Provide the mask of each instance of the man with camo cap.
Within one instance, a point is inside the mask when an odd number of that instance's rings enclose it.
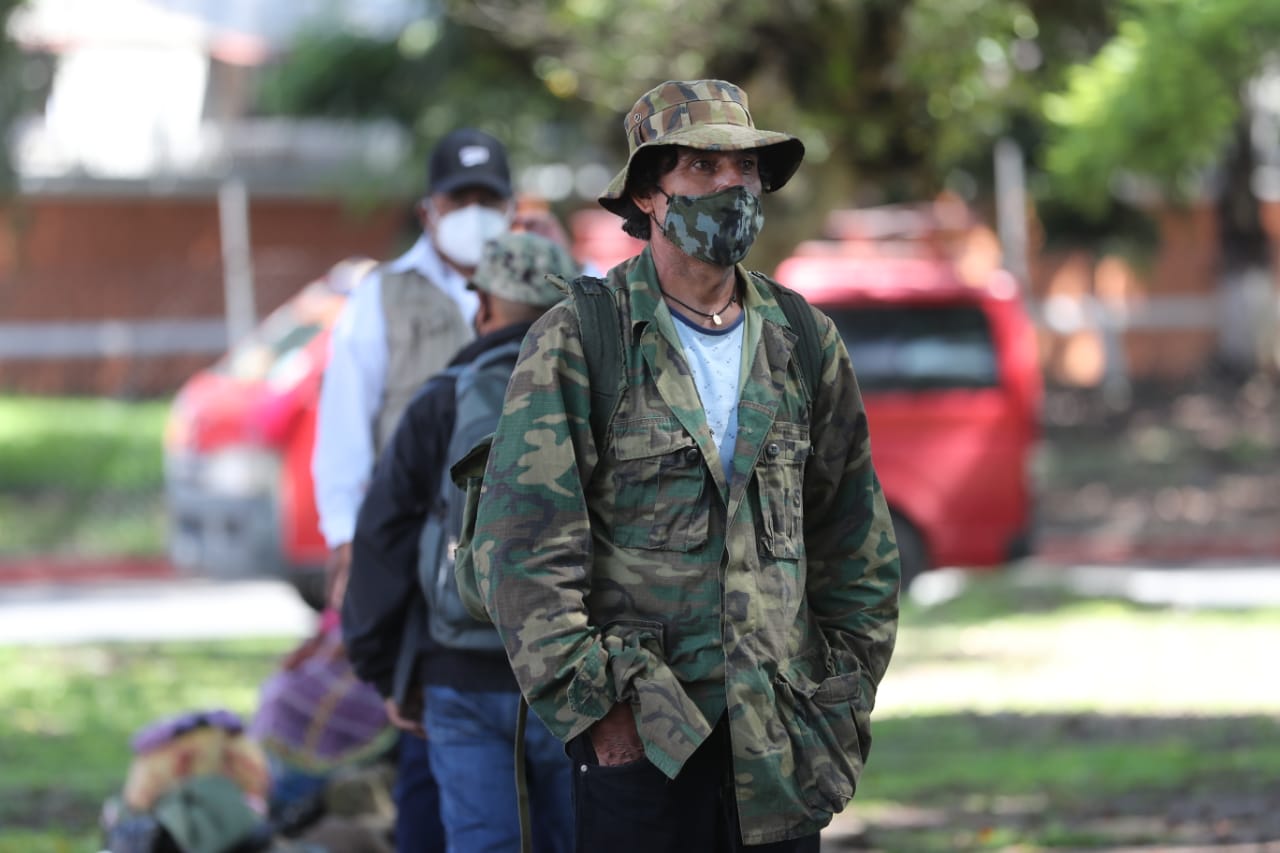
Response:
[[[473,550],[479,587],[531,708],[566,745],[573,760],[578,851],[817,851],[820,831],[852,796],[871,742],[868,719],[896,637],[900,568],[889,514],[871,459],[867,420],[848,353],[830,319],[741,264],[762,224],[760,195],[783,188],[801,163],[804,145],[792,136],[755,128],[744,91],[729,82],[666,82],[642,96],[625,118],[630,160],[599,200],[648,245],[638,256],[609,271],[606,282],[620,309],[624,386],[600,444],[593,432],[581,316],[573,299],[552,308],[526,336],[489,459]]]
[[[502,394],[522,338],[534,320],[565,295],[546,276],[571,279],[579,270],[563,247],[532,233],[508,233],[488,242],[469,285],[478,295],[477,339],[463,348],[445,372],[428,381],[410,404],[378,462],[357,518],[352,555],[360,570],[351,574],[342,609],[344,637],[355,672],[382,692],[392,723],[426,738],[431,768],[440,785],[440,813],[450,851],[520,851],[520,837],[514,767],[515,728],[520,692],[497,638],[487,648],[441,640],[436,609],[428,606],[419,581],[419,538],[429,513],[442,512],[441,486],[450,465],[455,422],[490,416],[496,422]],[[561,743],[537,720],[529,719],[525,744],[533,826],[538,851],[566,853],[573,848],[570,772]],[[498,382],[490,403],[475,394],[460,402],[455,393],[467,367],[483,365],[486,383]],[[472,398],[493,411],[476,411]]]

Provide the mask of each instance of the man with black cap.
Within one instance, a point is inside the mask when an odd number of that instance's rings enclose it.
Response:
[[[375,269],[353,292],[334,328],[319,404],[313,469],[320,526],[340,578],[349,560],[349,547],[357,513],[378,451],[389,437],[413,394],[473,337],[472,323],[479,301],[466,287],[486,241],[508,230],[514,210],[506,151],[498,140],[476,129],[459,129],[445,136],[432,152],[429,163],[429,195],[416,206],[423,233],[406,254]]]
[[[406,406],[425,381],[445,367],[457,351],[471,340],[478,299],[466,286],[487,241],[509,229],[514,209],[507,153],[499,140],[479,130],[464,128],[445,135],[430,154],[428,196],[416,206],[423,233],[407,253],[374,269],[352,293],[333,330],[318,409],[312,467],[321,531],[329,548],[328,578],[330,607],[340,606],[351,562],[351,546],[357,515],[378,453],[391,436]],[[424,741],[407,734],[401,738],[397,789],[397,849],[417,853],[445,849],[438,811],[438,789],[429,769]]]
[[[743,90],[723,80],[666,81],[641,97],[623,120],[632,155],[600,199],[647,248],[607,274],[602,293],[616,305],[617,329],[600,330],[586,292],[551,309],[531,327],[509,385],[487,464],[472,543],[478,586],[530,708],[565,745],[572,760],[578,851],[815,853],[820,831],[851,797],[870,746],[870,713],[896,637],[900,567],[892,523],[871,459],[867,420],[848,353],[833,322],[794,293],[741,265],[763,223],[761,196],[784,186],[799,167],[805,148],[794,136],[756,128]],[[619,337],[619,382],[597,388],[600,333]],[[610,417],[607,429],[597,428],[602,400]]]

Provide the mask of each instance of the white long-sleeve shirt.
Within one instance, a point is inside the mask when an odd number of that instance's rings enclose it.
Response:
[[[352,541],[357,515],[375,460],[373,429],[384,392],[388,359],[388,349],[381,295],[381,276],[376,269],[352,292],[333,329],[318,407],[312,471],[321,532],[330,549]],[[384,266],[391,272],[417,270],[455,300],[468,324],[472,322],[478,307],[478,297],[466,288],[466,278],[444,262],[425,234],[405,254]]]

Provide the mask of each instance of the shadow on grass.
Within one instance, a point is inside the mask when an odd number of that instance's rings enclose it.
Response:
[[[1280,840],[1280,726],[1280,719],[1266,716],[1176,717],[1087,714],[955,714],[883,719],[875,723],[875,745],[855,802],[824,836],[823,850],[946,851],[1056,848],[1107,849],[1130,846],[1238,845]]]

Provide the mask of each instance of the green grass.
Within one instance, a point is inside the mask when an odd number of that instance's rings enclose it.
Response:
[[[954,714],[885,720],[876,727],[877,744],[850,813],[863,820],[882,849],[911,851],[1007,849],[1034,850],[1060,847],[1112,849],[1130,845],[1172,843],[1168,816],[1197,811],[1211,819],[1214,812],[1231,812],[1252,798],[1265,802],[1274,797],[1280,764],[1280,721],[1267,717],[1191,719],[1118,718],[1101,715],[1034,715],[1015,718]],[[1161,732],[1149,738],[1140,733],[1148,726]]]
[[[0,396],[0,556],[39,554],[150,555],[162,553],[164,545],[163,462],[162,436],[169,403],[163,401],[129,402],[95,398],[47,398]]]
[[[1115,601],[1078,599],[1047,583],[1031,584],[1013,574],[973,577],[957,598],[932,608],[905,604],[898,650],[881,689],[873,722],[874,746],[856,799],[824,839],[824,853],[841,850],[840,831],[860,820],[864,847],[887,851],[1108,849],[1145,845],[1160,847],[1280,838],[1280,819],[1267,817],[1280,795],[1280,724],[1269,659],[1280,640],[1280,615],[1273,611],[1219,613],[1138,607]],[[0,853],[93,853],[94,823],[101,801],[121,783],[128,760],[128,740],[143,723],[193,708],[226,707],[248,715],[254,707],[257,687],[291,643],[287,640],[0,649],[0,847]]]
[[[293,643],[283,639],[204,643],[106,645],[97,647],[0,647],[0,723],[0,853],[35,853],[98,850],[84,842],[95,837],[94,829],[103,798],[119,789],[129,762],[129,743],[134,733],[145,724],[188,710],[226,708],[247,716],[254,710],[258,686]]]
[[[1158,609],[1111,600],[1078,598],[1042,578],[1034,584],[1014,574],[970,577],[959,597],[931,608],[905,603],[897,652],[881,688],[873,721],[874,745],[856,800],[840,821],[862,822],[862,842],[887,851],[1110,849],[1130,846],[1280,838],[1280,822],[1266,816],[1280,789],[1280,716],[1269,659],[1280,638],[1280,614],[1273,610],[1225,612]]]
[[[1260,779],[1275,778],[1280,771],[1280,720],[1262,716],[1192,718],[1130,717],[1095,714],[1038,714],[1014,715],[957,713],[886,719],[876,725],[876,753],[864,780],[862,794],[868,798],[901,802],[935,802],[949,798],[982,799],[1033,797],[1059,803],[1122,795],[1135,790],[1189,790],[1206,780],[1236,773]],[[980,754],[981,761],[966,760]]]

